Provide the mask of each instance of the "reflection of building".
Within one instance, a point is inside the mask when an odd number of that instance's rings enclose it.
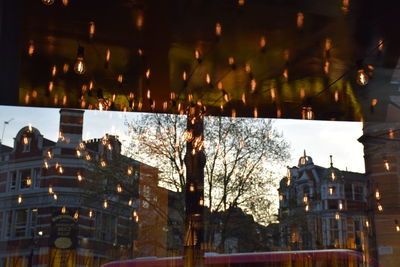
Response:
[[[28,126],[21,129],[15,138],[13,149],[2,145],[0,155],[0,266],[21,266],[42,264],[46,266],[98,266],[102,263],[111,259],[131,258],[137,256],[165,256],[166,231],[167,191],[158,187],[158,169],[120,155],[121,143],[113,136],[82,142],[83,111],[62,109],[60,113],[60,135],[56,143],[47,139],[35,128]]]
[[[379,262],[380,266],[397,266],[400,261],[400,185],[399,167],[400,157],[399,151],[400,147],[399,131],[400,127],[400,122],[383,122],[377,123],[369,122],[364,124],[364,131],[363,135],[359,140],[364,146],[365,161],[366,171],[370,180],[370,194],[374,196],[370,201],[371,221],[371,225],[374,230],[374,239],[375,243],[372,252]],[[392,102],[388,110],[388,115],[398,115],[398,105],[396,109]]]
[[[348,248],[363,251],[368,251],[368,235],[369,231],[366,211],[367,203],[367,180],[364,174],[342,171],[334,167],[332,163],[330,167],[326,168],[314,165],[312,158],[305,154],[300,159],[297,167],[288,168],[288,177],[283,178],[280,183],[279,194],[280,194],[279,217],[281,223],[282,247],[294,249]]]

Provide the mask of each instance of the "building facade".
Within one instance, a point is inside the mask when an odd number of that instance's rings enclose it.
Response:
[[[0,266],[99,266],[103,263],[111,260],[144,256],[166,256],[166,231],[168,198],[166,189],[158,187],[158,169],[121,155],[121,144],[115,135],[86,141],[82,141],[83,111],[66,109],[61,109],[59,135],[57,142],[46,139],[36,128],[29,126],[22,128],[17,134],[12,148],[2,145],[0,154]]]
[[[370,228],[367,209],[368,193],[368,181],[364,174],[340,170],[334,167],[331,158],[331,167],[325,168],[314,164],[312,158],[305,153],[299,160],[298,166],[288,168],[288,175],[281,180],[279,189],[279,214],[281,237],[281,249],[312,249],[335,248],[345,248],[361,251],[368,255]]]

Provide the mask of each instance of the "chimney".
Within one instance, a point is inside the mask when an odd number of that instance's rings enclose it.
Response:
[[[60,109],[60,118],[59,135],[57,143],[57,146],[66,148],[70,148],[74,149],[78,146],[82,139],[83,117],[84,111],[80,110],[70,109]]]

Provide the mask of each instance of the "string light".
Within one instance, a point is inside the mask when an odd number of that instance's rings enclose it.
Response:
[[[54,77],[55,77],[57,72],[57,68],[56,65],[53,65],[51,71],[51,76]]]
[[[364,86],[368,83],[369,79],[368,75],[365,73],[364,69],[359,69],[357,72],[357,74],[356,81],[359,85]]]
[[[383,160],[384,164],[384,167],[386,171],[390,171],[390,165],[388,160],[386,159]]]
[[[74,71],[79,75],[81,75],[85,73],[86,71],[86,66],[84,62],[84,47],[80,46],[78,46],[77,56],[76,59],[74,67]]]
[[[376,200],[380,200],[381,198],[380,192],[378,188],[375,190],[375,198]]]
[[[215,29],[215,33],[218,38],[220,36],[222,32],[222,28],[220,23],[216,23]]]
[[[35,51],[35,47],[34,42],[33,40],[30,40],[28,46],[28,55],[31,56],[33,55]]]
[[[83,179],[83,178],[80,172],[78,170],[77,174],[77,178],[80,183]]]
[[[304,14],[302,12],[298,12],[297,15],[297,21],[296,19],[297,28],[301,29],[303,27],[304,21]]]
[[[383,206],[378,202],[377,204],[377,208],[379,212],[382,212],[383,210]]]
[[[122,187],[119,183],[117,186],[117,192],[120,193],[122,192]]]
[[[89,22],[89,37],[91,40],[94,36],[95,32],[95,23],[96,22],[93,21]]]
[[[54,193],[53,196],[54,200],[57,200],[58,198],[57,194]]]
[[[42,3],[46,5],[50,5],[54,4],[54,0],[42,0]]]

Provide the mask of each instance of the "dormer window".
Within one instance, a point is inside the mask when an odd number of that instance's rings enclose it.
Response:
[[[30,152],[30,150],[31,138],[30,138],[26,136],[24,136],[22,140],[23,142],[23,147],[22,152]]]

